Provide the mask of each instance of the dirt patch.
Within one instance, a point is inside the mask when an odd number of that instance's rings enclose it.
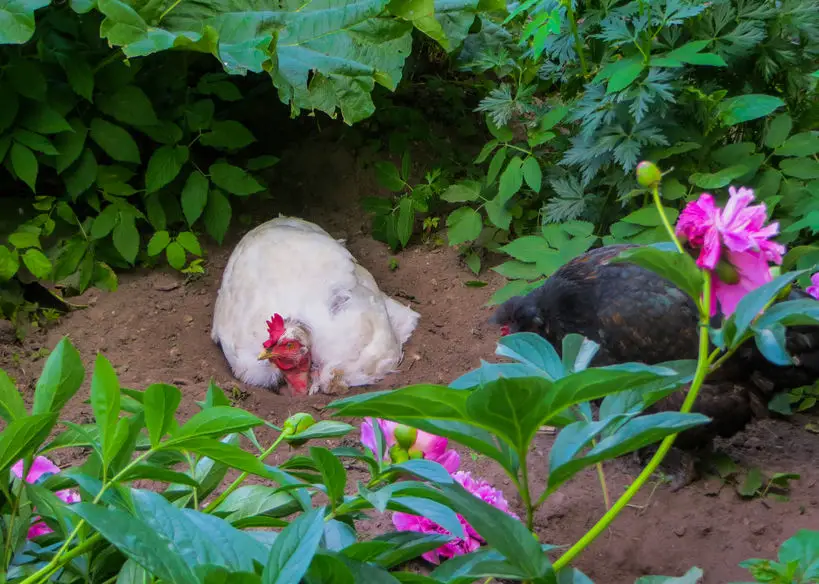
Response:
[[[779,544],[799,529],[819,526],[819,438],[803,429],[805,420],[767,420],[756,424],[724,446],[736,461],[772,472],[801,472],[787,503],[769,499],[743,500],[730,487],[720,488],[715,480],[703,480],[675,494],[665,485],[648,485],[603,536],[580,559],[576,565],[600,584],[630,584],[639,576],[649,574],[680,575],[695,564],[706,571],[705,583],[719,584],[748,577],[736,564],[749,557],[774,557]],[[71,313],[53,327],[30,336],[23,345],[0,343],[0,365],[24,387],[29,402],[43,362],[42,349],[50,349],[66,334],[80,351],[89,370],[98,351],[113,362],[125,387],[143,388],[153,382],[171,382],[180,387],[184,396],[179,410],[184,419],[199,410],[194,402],[204,398],[211,377],[241,406],[277,424],[299,410],[327,418],[320,408],[332,399],[325,396],[295,399],[234,381],[222,355],[209,336],[213,305],[221,274],[233,247],[248,225],[236,229],[221,248],[208,247],[207,275],[191,283],[170,270],[137,271],[122,275],[120,289],[111,295],[93,291],[78,300],[89,308]],[[249,225],[282,212],[314,220],[335,236],[346,238],[350,250],[373,274],[383,291],[411,303],[423,318],[407,346],[400,373],[387,377],[377,388],[393,388],[419,382],[446,383],[492,357],[498,332],[485,324],[490,312],[483,304],[504,281],[492,272],[481,277],[490,284],[484,288],[466,287],[465,282],[474,279],[451,249],[419,246],[393,256],[388,249],[368,236],[368,221],[359,208],[359,198],[378,192],[369,172],[363,171],[353,156],[329,142],[290,150],[280,166],[287,169],[287,180],[272,187],[273,199],[256,204],[245,223]],[[570,546],[604,513],[604,505],[595,473],[587,471],[551,497],[535,518],[541,541]],[[463,451],[463,467],[502,487],[513,506],[521,510],[508,479],[490,459],[472,457]],[[621,461],[605,465],[612,497],[620,495],[634,477]],[[92,420],[86,386],[65,410],[66,419],[85,423]],[[530,458],[534,476],[544,476],[552,437],[540,435]],[[366,531],[383,531],[391,527],[388,517],[376,517]],[[76,461],[65,451],[57,462],[67,467]],[[390,269],[390,258],[397,258],[398,269]],[[270,437],[260,433],[263,444]]]

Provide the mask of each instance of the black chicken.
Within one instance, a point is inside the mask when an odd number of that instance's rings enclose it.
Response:
[[[559,350],[564,335],[578,333],[598,343],[600,348],[591,364],[596,367],[628,362],[652,364],[683,359],[696,359],[698,351],[698,311],[693,300],[669,281],[653,272],[631,263],[608,263],[613,258],[635,245],[610,245],[590,251],[568,262],[528,295],[511,299],[497,308],[489,322],[504,326],[504,333],[533,332],[545,338]],[[770,399],[778,392],[813,383],[819,378],[819,326],[801,326],[787,329],[786,345],[796,364],[786,367],[777,366],[763,357],[753,341],[749,341],[709,377],[701,389],[693,410],[712,418],[711,423],[682,432],[674,442],[683,463],[683,472],[673,477],[675,491],[695,479],[694,452],[708,449],[716,436],[729,437],[739,432],[755,417],[765,417]],[[687,394],[687,386],[649,407],[646,412],[679,410]],[[807,293],[793,288],[789,299],[811,298]]]

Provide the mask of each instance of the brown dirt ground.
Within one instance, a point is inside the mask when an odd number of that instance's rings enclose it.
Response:
[[[717,584],[749,578],[737,564],[748,557],[774,557],[779,544],[801,528],[819,528],[819,437],[804,430],[805,419],[759,421],[725,446],[735,460],[773,472],[801,472],[786,503],[771,498],[746,500],[714,478],[700,481],[674,494],[660,482],[649,484],[615,522],[580,558],[577,565],[599,584],[631,584],[639,576],[649,574],[680,575],[695,564],[705,570],[705,584]],[[103,352],[118,369],[123,386],[141,388],[155,382],[173,382],[184,391],[180,414],[185,419],[197,411],[194,401],[203,399],[210,377],[235,397],[239,405],[277,424],[298,410],[328,417],[320,408],[333,398],[322,396],[299,400],[237,383],[209,336],[213,302],[231,249],[248,227],[236,227],[222,248],[207,248],[207,275],[190,283],[169,269],[139,270],[121,276],[120,290],[109,294],[92,291],[76,300],[89,306],[70,314],[47,330],[34,333],[22,344],[0,343],[0,366],[15,377],[29,399],[43,363],[37,351],[52,348],[61,337],[68,334],[90,368],[96,352]],[[417,382],[447,383],[492,356],[498,332],[484,323],[491,313],[483,304],[502,283],[502,278],[492,272],[481,276],[489,285],[483,288],[465,287],[464,282],[474,279],[451,249],[418,244],[396,256],[400,267],[391,271],[389,249],[368,237],[369,222],[360,210],[358,198],[378,192],[370,172],[340,146],[327,142],[290,150],[279,168],[287,168],[287,179],[272,186],[273,199],[256,205],[253,223],[283,212],[314,220],[337,237],[346,237],[352,253],[371,271],[385,292],[410,300],[423,319],[407,346],[400,373],[386,378],[377,388],[394,388]],[[595,473],[591,471],[582,474],[548,500],[535,518],[541,541],[564,545],[571,545],[605,512]],[[521,510],[508,480],[491,460],[463,455],[463,467],[501,486],[514,506]],[[625,489],[636,474],[620,461],[606,464],[607,479],[614,498]],[[86,385],[65,411],[65,419],[84,422],[92,420]],[[545,469],[552,436],[539,435],[530,461],[533,469]],[[375,517],[367,532],[385,531],[391,526],[387,517]],[[57,462],[64,467],[78,463],[71,452],[56,453]],[[294,198],[303,202],[302,209],[287,206]],[[542,480],[545,472],[533,471]],[[270,437],[261,432],[262,443]]]

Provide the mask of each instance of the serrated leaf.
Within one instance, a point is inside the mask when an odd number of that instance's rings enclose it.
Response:
[[[187,162],[189,155],[189,149],[185,146],[173,146],[167,145],[159,148],[155,151],[149,160],[145,176],[146,192],[149,193],[155,192],[169,183],[177,177],[183,165]]]
[[[208,196],[208,202],[204,214],[204,223],[207,231],[217,242],[221,244],[229,226],[232,212],[230,203],[223,193],[217,189],[210,189]]]
[[[134,265],[139,249],[140,239],[135,223],[134,217],[129,214],[122,214],[121,212],[119,221],[113,229],[113,240],[114,246],[124,259]]]
[[[196,235],[191,232],[182,232],[177,235],[176,240],[189,252],[200,257],[202,254],[202,250]]]
[[[11,165],[18,178],[28,185],[32,192],[36,192],[36,181],[39,169],[37,158],[30,149],[21,143],[16,142],[12,144],[10,154]]]
[[[94,71],[86,60],[81,58],[68,58],[61,63],[66,73],[66,75],[73,91],[91,103],[94,89]]]
[[[80,195],[86,191],[94,184],[98,177],[98,167],[96,158],[90,148],[85,148],[80,156],[78,161],[67,170],[63,176],[66,189],[73,201],[77,201]]]
[[[449,244],[453,246],[473,240],[479,236],[483,225],[481,217],[479,213],[473,209],[468,207],[462,207],[452,212],[447,218],[448,236]]]
[[[498,195],[499,201],[505,204],[520,190],[523,182],[522,160],[519,156],[515,156],[510,160],[500,177]]]
[[[210,177],[213,183],[229,193],[239,196],[245,196],[262,191],[265,188],[260,184],[249,174],[239,167],[220,162],[210,166],[209,171]]]
[[[441,195],[441,199],[448,202],[469,202],[476,201],[480,195],[480,184],[473,181],[465,181],[465,182],[454,184],[447,188]]]
[[[183,188],[181,195],[181,203],[184,215],[189,226],[192,226],[201,215],[208,201],[208,194],[209,182],[207,178],[198,171],[194,170],[189,176]]]
[[[186,252],[182,245],[175,241],[172,241],[165,249],[166,255],[169,265],[175,269],[180,270],[184,267],[186,260]]]
[[[780,148],[783,144],[790,134],[793,124],[792,119],[789,114],[785,113],[773,118],[770,123],[765,134],[764,142],[767,147],[772,148]]]
[[[48,279],[52,270],[52,265],[50,260],[38,249],[30,248],[23,254],[22,259],[25,266],[36,278],[43,280]]]
[[[376,175],[376,179],[381,186],[393,192],[399,192],[403,190],[404,186],[404,182],[401,178],[398,170],[396,166],[390,162],[386,161],[379,161],[374,164],[374,168]]]
[[[54,145],[59,152],[55,161],[58,174],[62,173],[78,159],[83,152],[88,130],[79,118],[72,118],[69,123],[73,131],[61,133],[54,137]]]
[[[131,135],[123,128],[100,118],[95,118],[91,121],[90,128],[90,137],[113,159],[120,162],[129,162],[138,164],[141,160],[138,147]]]
[[[33,103],[28,108],[20,120],[21,125],[31,131],[41,134],[56,134],[61,132],[72,131],[72,128],[63,116],[47,104],[41,103]]]
[[[540,165],[535,157],[531,156],[525,160],[522,166],[523,177],[530,188],[537,193],[539,193],[542,185],[542,171]]]
[[[100,96],[97,101],[97,105],[102,112],[121,122],[134,126],[152,126],[160,123],[158,119],[150,100],[141,88],[134,85],[124,85],[112,94]]]
[[[203,134],[200,139],[201,144],[211,147],[232,150],[243,148],[256,141],[252,133],[242,124],[236,121],[230,120],[225,121],[217,121],[213,122],[210,128],[211,131]]]
[[[167,247],[170,242],[170,236],[168,232],[164,230],[155,232],[148,244],[147,249],[148,256],[155,256],[162,252]]]

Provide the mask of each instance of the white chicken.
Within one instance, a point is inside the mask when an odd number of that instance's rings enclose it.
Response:
[[[382,293],[371,274],[361,266],[344,246],[344,241],[335,239],[317,225],[297,218],[281,216],[262,224],[247,233],[233,251],[225,269],[215,306],[211,337],[221,348],[235,376],[248,384],[275,388],[285,382],[294,394],[333,393],[344,388],[374,383],[397,368],[403,357],[402,347],[417,326],[419,314]]]

